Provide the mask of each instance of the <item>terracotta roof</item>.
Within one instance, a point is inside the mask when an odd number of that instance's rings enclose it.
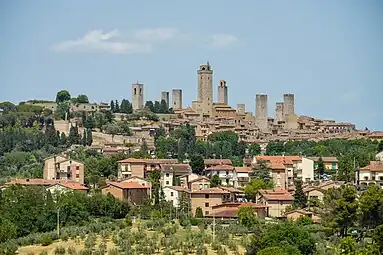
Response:
[[[250,173],[254,170],[250,167],[235,167],[235,171],[238,173]]]
[[[183,192],[181,191],[189,193],[190,191],[187,189],[183,187],[179,186],[168,186],[163,188],[168,188],[178,191],[180,191]]]
[[[161,167],[163,171],[168,171],[183,172],[187,172],[187,173],[191,171],[191,168],[189,164],[161,164]]]
[[[284,190],[279,187],[278,187],[272,190],[259,190],[259,193],[267,200],[288,201],[292,201],[294,199],[292,195],[286,190]]]
[[[223,190],[219,188],[207,188],[209,189],[204,189],[190,192],[193,194],[230,194],[230,192]]]
[[[126,159],[120,160],[119,163],[145,163],[145,160],[144,159],[128,158]]]
[[[206,215],[204,216],[207,217],[213,217],[213,216],[221,218],[236,218],[237,216],[237,212],[239,208],[249,206],[253,207],[255,209],[264,209],[268,207],[267,205],[257,204],[249,202],[247,203],[225,203],[211,207],[214,209],[223,208],[221,207],[227,208],[217,212],[213,212],[212,214]]]
[[[360,170],[367,170],[373,172],[383,172],[383,162],[381,161],[370,161],[369,165],[366,166],[361,168]]]
[[[193,183],[198,181],[205,180],[210,181],[210,179],[204,176],[202,176],[198,178],[193,180],[189,181],[189,183]]]
[[[301,161],[301,157],[299,156],[257,156],[256,159],[258,160],[273,161],[277,161],[286,164],[293,164],[293,161]]]
[[[324,192],[320,187],[311,186],[303,188],[303,191],[304,193],[309,192],[315,190],[319,191],[323,193]]]
[[[221,164],[226,165],[232,165],[232,161],[229,159],[205,159],[204,162],[205,165],[217,165]]]
[[[338,162],[338,159],[335,157],[322,157],[323,162],[330,162],[330,163],[334,162]],[[316,162],[318,161],[320,157],[307,157],[307,158],[312,160]]]
[[[269,167],[273,170],[283,170],[285,169],[285,165],[279,162],[277,162],[271,161],[269,165]]]
[[[142,185],[136,182],[107,182],[108,185],[111,185],[117,187],[121,189],[149,189],[150,187]]]
[[[222,186],[218,188],[231,192],[229,193],[244,193],[244,191],[242,190],[237,189],[230,187],[226,187]]]
[[[209,171],[219,170],[226,171],[230,171],[234,170],[234,167],[231,165],[222,164],[222,165],[221,164],[217,165],[214,165],[204,170]]]
[[[61,185],[67,188],[74,190],[88,190],[88,188],[83,185],[79,183],[69,182],[62,182],[54,185]]]

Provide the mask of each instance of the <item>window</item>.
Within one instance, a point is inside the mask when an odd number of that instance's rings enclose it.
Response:
[[[80,168],[77,164],[76,169],[77,170],[81,169]]]
[[[205,194],[205,199],[209,199],[209,194]]]
[[[380,176],[379,178],[382,182],[383,180],[383,176]]]
[[[169,181],[166,181],[166,185],[169,185]]]
[[[170,196],[173,197],[173,192],[171,192]]]
[[[70,171],[70,166],[67,166],[67,171]]]
[[[166,173],[166,177],[169,177],[169,173]]]
[[[138,94],[137,93],[137,89],[135,87],[134,89],[134,95]]]
[[[69,174],[67,174],[67,179],[70,179],[71,177],[71,175]]]
[[[80,175],[78,174],[76,174],[76,178],[80,178]]]
[[[209,211],[205,211],[205,215],[209,215]]]
[[[332,163],[332,169],[336,169],[337,167],[337,163],[333,162],[335,163]]]
[[[205,203],[205,207],[209,207],[209,203]]]

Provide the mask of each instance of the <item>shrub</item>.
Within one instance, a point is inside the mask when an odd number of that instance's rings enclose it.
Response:
[[[52,236],[46,235],[44,235],[41,239],[41,245],[43,246],[47,246],[53,243],[53,241],[51,237]]]
[[[69,255],[76,255],[77,254],[76,249],[72,246],[70,247],[69,247],[67,251]]]
[[[192,226],[197,226],[204,221],[201,220],[196,218],[189,218],[190,222]]]
[[[57,255],[65,255],[66,251],[64,247],[58,246],[60,247],[58,247],[54,250],[54,254]]]
[[[127,215],[125,219],[125,221],[126,225],[130,227],[131,225],[132,227],[132,219],[130,215]]]

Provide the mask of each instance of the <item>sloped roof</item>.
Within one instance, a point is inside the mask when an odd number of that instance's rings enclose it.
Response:
[[[292,201],[294,199],[292,195],[286,190],[281,189],[283,188],[278,187],[272,190],[259,190],[259,193],[267,200],[288,201]]]
[[[191,172],[191,168],[189,164],[161,164],[161,167],[163,171],[168,171],[173,172],[171,171],[180,172],[187,172],[187,174],[190,170]]]
[[[373,172],[383,172],[383,162],[381,161],[370,161],[369,165],[366,166],[361,168],[360,170],[367,170]]]
[[[190,192],[193,194],[230,194],[230,192],[224,190],[219,188],[207,188],[209,189],[204,189]]]
[[[338,161],[337,157],[322,157],[323,162],[330,163],[335,162],[333,163],[337,162],[338,162]],[[315,162],[319,161],[319,158],[321,157],[306,157],[309,159],[313,160]]]
[[[186,192],[188,193],[191,191],[183,187],[179,186],[166,186],[168,187],[164,187],[164,189],[167,188],[172,189],[176,191]]]
[[[204,176],[202,176],[200,177],[189,181],[189,183],[192,183],[197,182],[203,180],[210,181],[210,179]]]
[[[71,182],[60,182],[62,183],[58,183],[51,186],[58,185],[60,185],[73,190],[88,190],[88,188],[83,185],[79,183]]]
[[[254,170],[250,167],[235,167],[235,171],[238,173],[250,173]]]
[[[232,161],[229,159],[205,159],[204,162],[205,165],[220,165],[218,164],[227,165],[232,165]]]
[[[117,187],[121,189],[149,189],[150,187],[142,185],[136,182],[107,182],[108,185],[111,185]]]
[[[234,167],[231,165],[221,164],[217,164],[219,165],[214,165],[206,169],[206,171],[215,171],[219,170],[226,171],[230,171],[234,170]]]

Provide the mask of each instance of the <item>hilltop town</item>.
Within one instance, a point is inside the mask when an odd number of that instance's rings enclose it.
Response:
[[[238,104],[235,110],[228,103],[228,86],[223,79],[218,84],[218,102],[213,102],[213,70],[208,62],[197,70],[198,98],[188,107],[183,107],[182,89],[173,89],[171,100],[168,91],[161,92],[159,101],[144,100],[144,85],[137,82],[132,85],[132,99],[98,104],[89,103],[87,95],[72,96],[67,90],[58,91],[55,101],[32,100],[15,105],[9,102],[0,102],[0,254],[28,254],[38,251],[59,254],[146,254],[173,254],[181,253],[211,254],[291,254],[329,254],[333,251],[342,252],[347,245],[360,254],[379,254],[383,248],[381,239],[383,228],[383,132],[356,130],[354,124],[296,115],[293,94],[283,94],[283,102],[276,103],[274,118],[268,116],[267,95],[255,95],[256,113],[247,112],[245,104]]]

